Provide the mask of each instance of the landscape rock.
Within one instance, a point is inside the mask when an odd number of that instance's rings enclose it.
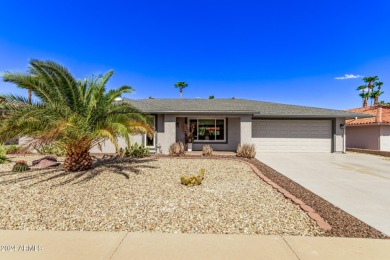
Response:
[[[47,159],[42,159],[44,160],[39,160],[41,161],[37,164],[35,166],[40,169],[46,169],[44,168],[54,167],[60,165],[60,163],[59,162]]]
[[[43,157],[39,159],[32,161],[32,166],[34,166],[38,164],[43,160],[49,160],[55,162],[57,162],[57,158],[54,156],[46,156],[44,157]]]

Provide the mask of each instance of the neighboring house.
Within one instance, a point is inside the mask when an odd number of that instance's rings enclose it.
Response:
[[[346,132],[347,132],[347,147],[386,151],[390,151],[390,106],[377,105],[377,106],[366,107],[347,110],[349,112],[362,113],[374,116],[370,118],[362,118],[355,120],[348,120]]]
[[[208,144],[216,151],[235,151],[238,144],[255,144],[257,152],[344,152],[344,136],[343,138],[345,120],[357,117],[370,117],[370,115],[359,114],[343,111],[291,105],[240,99],[151,99],[133,100],[125,99],[121,102],[129,102],[139,109],[152,115],[154,119],[156,132],[154,138],[150,139],[144,135],[132,136],[132,142],[145,145],[156,151],[160,147],[163,153],[168,153],[169,146],[173,143],[185,140],[184,129],[184,124],[195,126],[195,139],[193,145],[193,150],[201,150],[203,145]],[[115,152],[113,145],[107,141],[103,147],[103,152],[108,153]],[[126,143],[120,139],[120,145],[124,147]],[[91,152],[99,152],[96,147]]]

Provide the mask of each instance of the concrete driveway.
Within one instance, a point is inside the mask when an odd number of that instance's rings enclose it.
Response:
[[[331,153],[261,153],[256,156],[259,160],[323,198],[338,207],[366,223],[390,236],[390,158],[371,155],[352,153],[345,154]]]

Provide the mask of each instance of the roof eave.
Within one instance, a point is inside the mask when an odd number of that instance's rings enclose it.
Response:
[[[152,114],[225,114],[244,115],[252,115],[255,113],[252,111],[151,111],[143,110],[144,112]]]
[[[354,118],[357,116],[351,115],[342,115],[344,114],[336,115],[327,114],[323,115],[314,115],[316,114],[310,115],[288,115],[270,114],[265,115],[263,114],[255,114],[252,116],[259,118],[344,118],[348,119],[350,118]],[[370,117],[372,116],[367,116]]]

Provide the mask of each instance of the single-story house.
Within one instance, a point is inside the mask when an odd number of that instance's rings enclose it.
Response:
[[[145,145],[155,152],[168,153],[169,146],[173,143],[180,141],[185,142],[184,125],[191,125],[195,126],[194,135],[193,150],[201,150],[203,145],[208,144],[216,151],[236,151],[237,144],[255,144],[257,152],[345,152],[345,146],[344,126],[346,119],[358,117],[371,117],[371,115],[360,114],[344,111],[257,101],[242,99],[146,99],[136,100],[124,99],[120,102],[128,102],[139,109],[152,115],[156,131],[154,137],[150,139],[144,135],[132,136],[132,142]],[[112,153],[116,150],[109,141],[103,147],[103,153]],[[120,145],[124,147],[126,143],[120,139]],[[97,148],[93,148],[91,152],[99,152]]]
[[[354,120],[348,120],[347,123],[346,133],[347,137],[346,142],[348,148],[358,148],[374,150],[386,151],[390,151],[390,106],[381,105],[372,106],[353,109],[348,110],[348,112],[360,113],[372,115],[374,117],[368,118],[361,118]]]

